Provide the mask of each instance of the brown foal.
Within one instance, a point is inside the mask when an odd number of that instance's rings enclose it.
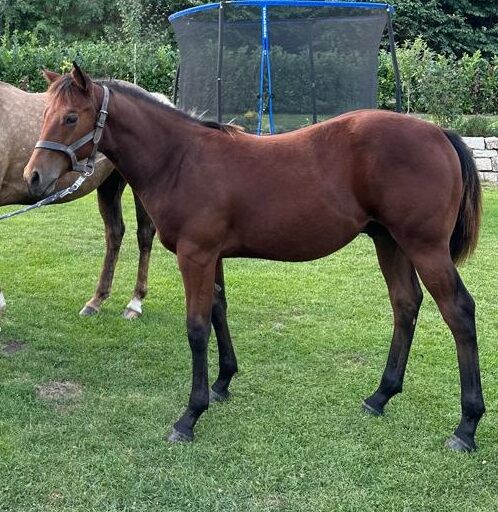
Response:
[[[367,411],[381,415],[389,399],[400,391],[422,296],[417,273],[434,298],[456,341],[461,382],[461,421],[448,443],[452,449],[464,451],[475,449],[474,435],[484,409],[479,370],[473,302],[453,264],[471,254],[477,240],[481,208],[480,187],[474,163],[460,137],[428,123],[402,115],[379,111],[357,111],[292,133],[263,137],[246,134],[232,127],[200,122],[177,110],[157,103],[151,96],[111,82],[94,82],[77,67],[69,75],[46,74],[51,82],[41,139],[69,144],[93,129],[103,98],[103,86],[110,88],[109,112],[99,149],[114,163],[141,200],[157,228],[162,245],[176,253],[185,286],[188,339],[192,353],[193,375],[189,404],[168,438],[172,441],[192,440],[194,426],[211,401],[224,400],[237,365],[227,323],[222,257],[253,257],[287,261],[303,261],[323,257],[345,246],[363,231],[373,238],[394,311],[394,331],[388,361],[378,389],[363,403]],[[68,168],[68,158],[47,149],[36,149],[24,173],[33,193],[45,194]],[[212,322],[219,347],[219,375],[209,392],[206,350]],[[89,155],[93,148],[90,143],[80,151],[81,158]],[[77,117],[77,122],[69,125],[67,120]]]

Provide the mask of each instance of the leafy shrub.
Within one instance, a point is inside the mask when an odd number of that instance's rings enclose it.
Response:
[[[463,136],[476,137],[493,137],[498,136],[498,123],[490,118],[481,115],[467,117],[463,116],[457,119],[451,127]]]
[[[451,125],[461,114],[498,114],[498,56],[488,60],[484,59],[479,51],[471,55],[465,55],[460,59],[450,56],[436,54],[421,37],[410,43],[405,43],[397,52],[402,86],[404,111],[432,113],[440,124]],[[379,57],[379,107],[384,108],[392,108],[392,99],[394,95],[394,80],[390,54],[383,50]]]
[[[53,40],[41,47],[34,35],[24,39],[21,44],[15,35],[8,40],[0,38],[0,79],[31,91],[45,91],[46,84],[40,72],[44,67],[59,72],[66,72],[71,69],[72,61],[76,59],[90,75],[103,78],[111,77],[134,81],[149,90],[170,94],[176,67],[177,52],[169,45],[160,45],[144,42],[134,43],[130,42],[109,44],[103,41],[92,42],[86,41],[67,44]]]

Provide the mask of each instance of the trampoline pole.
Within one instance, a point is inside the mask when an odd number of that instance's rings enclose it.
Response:
[[[264,73],[266,61],[265,40],[264,19],[262,14],[261,38],[261,50],[260,73],[259,91],[258,104],[258,118],[257,135],[261,135],[262,131],[262,126],[264,107]],[[262,12],[264,8],[263,6]]]
[[[313,24],[310,24],[309,36],[308,41],[309,54],[310,74],[311,89],[312,111],[312,119],[313,125],[317,123],[316,93],[316,83],[314,61],[313,47],[312,32]]]
[[[220,1],[219,6],[218,33],[218,48],[217,71],[216,94],[217,92],[217,119],[218,123],[222,123],[223,119],[222,98],[222,76],[223,64],[224,22],[224,8],[223,1]]]
[[[179,63],[176,69],[174,84],[173,97],[173,101],[174,105],[177,105],[178,97],[179,84],[180,70],[180,65]]]
[[[270,51],[269,34],[269,28],[267,10],[266,5],[263,9],[264,37],[265,41],[266,67],[267,65],[267,79],[268,101],[268,109],[270,128],[270,134],[275,134],[275,129],[273,115],[273,97],[272,84],[271,61]]]
[[[387,23],[390,49],[392,61],[393,68],[396,84],[396,111],[400,113],[402,110],[402,89],[399,68],[396,53],[394,35],[392,20],[392,16],[390,8],[388,8],[387,13]]]

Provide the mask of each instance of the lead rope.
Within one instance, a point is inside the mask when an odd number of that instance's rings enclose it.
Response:
[[[87,178],[89,176],[80,176],[72,185],[41,200],[34,204],[26,206],[20,209],[6,214],[0,215],[0,220],[4,220],[20,215],[29,211],[52,203],[67,196],[72,194],[78,190]]]

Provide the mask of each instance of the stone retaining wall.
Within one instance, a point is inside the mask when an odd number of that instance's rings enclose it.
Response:
[[[482,181],[498,183],[498,137],[491,137],[487,138],[481,137],[464,137],[463,139],[472,152]]]

